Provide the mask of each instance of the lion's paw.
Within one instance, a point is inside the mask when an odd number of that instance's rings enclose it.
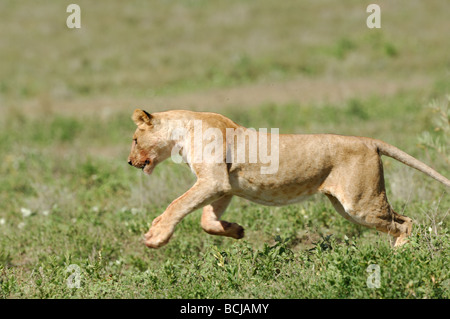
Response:
[[[147,247],[152,248],[158,248],[167,244],[171,237],[173,233],[173,231],[165,230],[160,227],[152,227],[144,236],[144,242]]]

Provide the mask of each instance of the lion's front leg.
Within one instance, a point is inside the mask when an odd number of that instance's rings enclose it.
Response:
[[[224,195],[223,189],[219,186],[212,187],[205,182],[198,180],[196,184],[184,194],[172,202],[167,208],[163,214],[155,218],[150,229],[144,236],[146,245],[151,248],[158,248],[166,244],[170,239],[175,229],[175,226],[188,214],[197,209],[209,204]]]
[[[231,223],[226,221],[220,220],[221,215],[223,214],[232,199],[232,195],[226,195],[204,207],[201,220],[201,226],[203,230],[210,234],[215,235],[231,237],[236,239],[240,239],[244,237],[244,228],[236,223]]]

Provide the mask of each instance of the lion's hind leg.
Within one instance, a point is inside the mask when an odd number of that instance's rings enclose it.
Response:
[[[390,235],[394,237],[393,247],[399,247],[407,242],[407,238],[411,233],[413,220],[410,218],[399,214],[395,212],[387,201],[385,194],[381,193],[376,197],[372,197],[371,200],[363,200],[351,202],[340,201],[338,196],[334,197],[327,194],[337,211],[347,219],[353,222],[370,228],[374,228]]]
[[[322,186],[322,192],[329,198],[333,205],[339,213],[349,220],[357,224],[376,229],[394,237],[393,247],[397,247],[407,242],[406,238],[411,234],[412,226],[412,220],[405,216],[396,213],[388,202],[386,193],[382,163],[378,153],[367,149],[362,155],[350,158],[339,167],[330,176]]]
[[[346,219],[354,223],[378,230],[393,236],[394,240],[392,244],[395,247],[401,246],[407,242],[407,238],[411,233],[413,223],[411,218],[399,214],[394,211],[388,202],[384,189],[381,192],[372,190],[357,192],[357,196],[352,196],[353,192],[337,192],[333,194],[325,194],[330,200],[336,210]]]
[[[411,234],[412,230],[413,220],[410,218],[399,214],[392,210],[394,216],[393,218],[396,225],[401,228],[401,232],[399,236],[395,237],[394,235],[394,240],[392,244],[394,247],[398,247],[403,245],[408,242],[407,237]]]
[[[244,228],[236,223],[232,223],[225,221],[219,220],[231,201],[232,195],[226,195],[217,200],[210,204],[204,207],[201,220],[201,225],[204,231],[210,234],[215,235],[231,237],[236,239],[240,239],[244,237]]]
[[[398,247],[408,242],[407,238],[411,234],[413,222],[411,218],[401,215],[397,213],[389,206],[389,208],[382,212],[370,213],[365,216],[365,220],[368,224],[369,227],[372,226],[378,230],[387,233],[393,237],[392,247]]]

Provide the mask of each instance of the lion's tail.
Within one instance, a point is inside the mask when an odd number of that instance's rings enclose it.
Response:
[[[447,186],[450,187],[450,180],[445,177],[433,169],[422,162],[413,157],[399,149],[391,145],[386,143],[379,140],[375,140],[375,144],[380,154],[393,158],[404,164],[416,169],[424,173]]]

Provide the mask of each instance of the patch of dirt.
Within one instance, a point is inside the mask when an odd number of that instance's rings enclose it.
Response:
[[[250,84],[237,87],[214,89],[168,96],[157,96],[143,99],[127,98],[99,98],[59,101],[46,96],[22,104],[23,109],[26,113],[31,114],[38,112],[78,115],[95,114],[105,117],[117,111],[132,111],[136,108],[141,108],[151,112],[173,109],[189,109],[199,111],[208,111],[219,112],[224,108],[233,106],[246,107],[257,106],[266,103],[282,104],[296,102],[301,104],[310,103],[338,103],[353,98],[364,98],[371,95],[391,96],[403,91],[418,90],[426,91],[433,83],[431,79],[419,76],[408,80],[375,77],[365,78],[340,79],[331,77],[311,78],[301,77],[283,82]]]

